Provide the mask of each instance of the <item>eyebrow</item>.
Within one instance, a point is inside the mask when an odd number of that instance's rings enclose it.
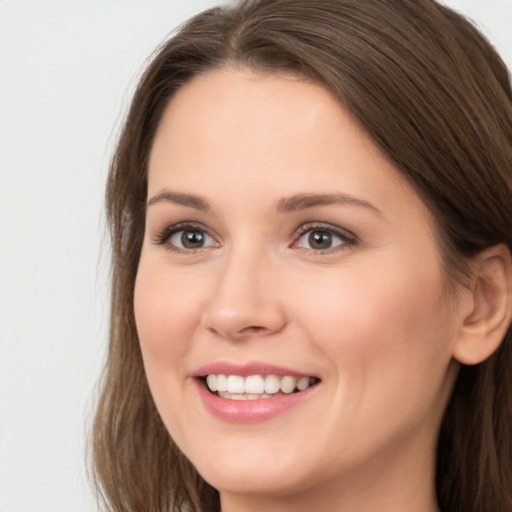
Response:
[[[381,216],[382,212],[370,202],[344,194],[299,194],[293,196],[281,198],[275,205],[275,210],[279,213],[285,213],[303,210],[314,207],[338,204],[339,205],[348,205],[366,208],[376,213]],[[202,197],[197,195],[185,193],[167,191],[163,191],[152,197],[147,203],[146,207],[162,202],[168,202],[207,212],[212,210],[210,204]]]
[[[356,198],[352,196],[344,194],[300,194],[290,197],[281,199],[277,202],[276,207],[277,212],[282,213],[303,210],[319,206],[323,206],[336,204],[343,205],[348,205],[366,208],[371,210],[381,216],[382,216],[382,212],[375,206],[371,203],[365,200]]]
[[[199,196],[191,194],[167,191],[163,191],[152,197],[147,203],[147,207],[151,206],[160,202],[168,202],[192,208],[202,211],[210,211],[211,208],[208,202],[203,198]]]

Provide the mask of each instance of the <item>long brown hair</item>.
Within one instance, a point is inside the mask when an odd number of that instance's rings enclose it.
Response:
[[[268,72],[287,71],[324,85],[357,117],[370,135],[405,175],[435,215],[447,274],[458,281],[465,272],[464,259],[500,242],[512,249],[512,90],[507,69],[491,45],[466,19],[432,0],[246,0],[232,7],[211,9],[193,18],[161,47],[141,79],[112,162],[106,195],[108,219],[113,248],[110,342],[92,438],[95,482],[107,508],[115,512],[187,510],[210,512],[220,509],[218,493],[202,479],[172,441],[157,413],[146,382],[134,319],[133,292],[144,229],[148,158],[159,121],[173,94],[194,76],[227,65],[250,67]],[[441,427],[438,448],[436,485],[439,507],[445,512],[512,512],[512,334],[510,327],[499,349],[487,361],[475,366],[462,366]]]

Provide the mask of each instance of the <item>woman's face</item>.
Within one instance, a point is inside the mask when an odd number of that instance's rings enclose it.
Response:
[[[227,68],[199,76],[179,91],[169,105],[158,129],[150,157],[146,230],[135,288],[135,315],[147,377],[156,404],[170,435],[207,481],[220,490],[223,500],[240,494],[289,496],[319,491],[368,489],[368,477],[381,493],[399,482],[402,488],[413,479],[430,489],[436,436],[457,369],[452,357],[460,315],[447,293],[431,215],[418,196],[344,108],[323,87],[288,76],[267,75]]]

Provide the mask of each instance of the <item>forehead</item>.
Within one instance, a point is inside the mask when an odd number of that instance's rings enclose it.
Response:
[[[187,193],[191,187],[201,195],[216,194],[219,199],[251,196],[263,204],[272,197],[298,194],[339,192],[376,200],[380,209],[395,208],[410,201],[423,203],[381,150],[376,146],[357,121],[330,92],[321,86],[292,75],[261,73],[246,69],[223,68],[198,76],[179,90],[166,109],[156,135],[149,162],[149,196],[168,188]]]

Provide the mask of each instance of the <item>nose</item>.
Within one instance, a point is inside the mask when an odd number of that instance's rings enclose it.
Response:
[[[286,323],[286,316],[279,295],[279,269],[254,254],[248,256],[234,255],[226,261],[220,269],[210,300],[204,311],[202,322],[206,329],[219,335],[228,340],[241,340],[250,338],[275,334],[282,330]]]

